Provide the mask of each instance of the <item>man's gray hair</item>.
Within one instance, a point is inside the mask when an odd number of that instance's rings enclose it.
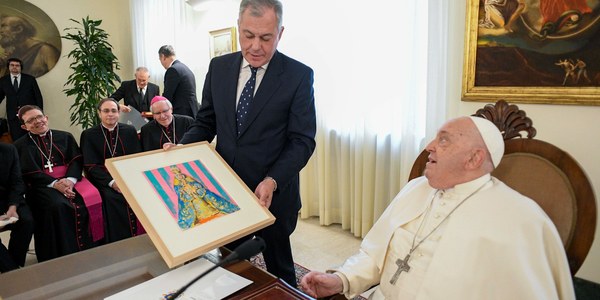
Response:
[[[141,66],[137,68],[136,68],[135,72],[149,73],[149,69],[147,67]]]
[[[250,14],[255,17],[259,17],[263,15],[265,9],[273,9],[275,12],[277,18],[277,22],[278,30],[281,30],[282,24],[283,11],[282,4],[279,0],[242,0],[240,4],[239,15],[240,20],[242,15],[246,9],[250,9]]]

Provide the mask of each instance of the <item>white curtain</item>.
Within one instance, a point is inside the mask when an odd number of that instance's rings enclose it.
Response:
[[[195,24],[196,14],[184,0],[130,0],[132,21],[132,28],[133,62],[135,67],[146,66],[150,71],[150,81],[162,86],[165,70],[159,61],[158,50],[163,45],[172,45],[175,49],[178,58],[194,71],[194,66],[199,66],[201,57],[198,53],[200,48],[199,37]],[[200,73],[195,72],[197,78]]]
[[[282,0],[284,8],[283,24],[285,28],[278,50],[312,67],[315,72],[315,94],[318,120],[317,147],[315,153],[301,175],[301,191],[303,199],[302,217],[319,216],[321,224],[341,223],[344,228],[348,228],[357,236],[364,236],[395,195],[407,181],[412,163],[428,139],[432,138],[445,118],[448,0],[408,0],[400,1],[378,0],[365,1],[349,0]],[[184,61],[195,72],[200,93],[208,62],[208,52],[206,43],[208,31],[236,25],[238,1],[231,5],[199,14],[194,12],[181,0],[131,0],[136,64],[151,67],[153,82],[161,82],[164,71],[158,61],[157,49],[164,44],[173,44],[180,59],[182,50],[189,52]]]
[[[325,14],[334,19],[335,30],[321,30],[322,36],[305,34],[319,41],[313,44],[329,50],[318,54],[321,58],[307,59],[315,65],[315,84],[319,126],[316,152],[301,175],[303,206],[300,217],[319,216],[321,224],[341,223],[343,228],[350,229],[355,236],[363,237],[407,180],[414,160],[445,118],[445,110],[447,0],[429,0],[393,1],[375,0],[359,6],[353,1],[336,1]],[[299,50],[298,56],[310,54],[310,50]],[[311,21],[320,20],[319,15],[310,14]],[[303,25],[300,30],[305,31],[309,25]]]

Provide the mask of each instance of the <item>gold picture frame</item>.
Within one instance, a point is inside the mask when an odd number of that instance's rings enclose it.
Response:
[[[488,102],[504,99],[512,103],[566,104],[579,105],[600,105],[600,66],[595,62],[600,61],[600,35],[596,34],[600,28],[600,1],[588,1],[576,8],[561,12],[550,11],[541,0],[507,0],[503,6],[480,0],[467,0],[467,14],[465,38],[465,53],[463,65],[462,101]]]
[[[214,30],[209,32],[210,36],[210,58],[212,58],[226,54],[232,53],[237,51],[237,34],[236,27],[223,28],[225,29]]]
[[[170,268],[180,265],[207,252],[274,223],[275,218],[268,210],[259,204],[254,194],[206,141],[187,145],[178,146],[167,151],[162,149],[107,159],[106,166],[160,254]]]

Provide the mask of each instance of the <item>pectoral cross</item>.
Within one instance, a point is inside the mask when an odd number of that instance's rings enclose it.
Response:
[[[44,169],[45,168],[49,169],[50,174],[51,173],[53,172],[53,168],[52,167],[54,166],[52,162],[49,160],[46,161],[48,162],[44,165]]]
[[[398,279],[399,275],[404,271],[404,272],[408,272],[410,269],[410,265],[409,267],[408,261],[410,258],[410,254],[407,254],[404,260],[398,258],[396,261],[398,268],[397,270],[390,281],[391,284],[394,285]]]

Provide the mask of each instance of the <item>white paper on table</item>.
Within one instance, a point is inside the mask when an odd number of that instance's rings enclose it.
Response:
[[[110,300],[127,299],[125,300],[138,299],[147,299],[154,300],[165,299],[166,296],[175,292],[206,270],[215,264],[203,258],[200,259],[168,272],[157,277],[104,299]],[[221,299],[239,290],[252,283],[252,281],[219,267],[196,282],[185,291],[178,299],[208,300]]]

